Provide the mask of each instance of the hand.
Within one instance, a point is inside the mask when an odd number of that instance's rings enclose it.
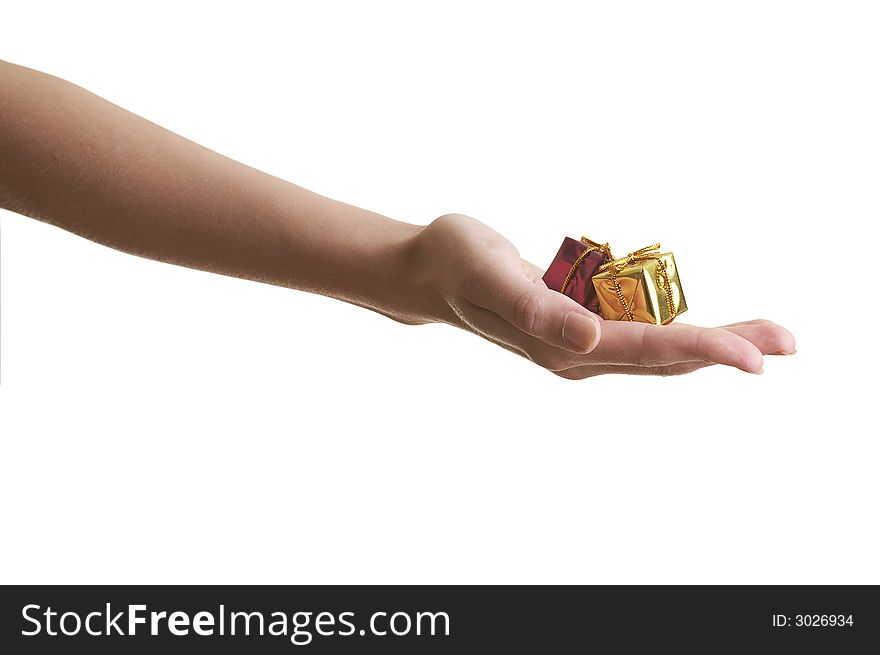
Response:
[[[688,373],[713,364],[728,365],[750,373],[762,373],[764,354],[794,354],[794,337],[785,329],[767,320],[754,320],[716,328],[702,328],[679,323],[662,326],[643,323],[604,321],[565,295],[548,289],[542,280],[542,270],[521,258],[515,247],[502,236],[476,220],[462,215],[446,215],[435,220],[419,234],[418,258],[437,295],[439,304],[435,318],[461,327],[526,358],[564,378],[581,379],[607,373],[674,375]]]

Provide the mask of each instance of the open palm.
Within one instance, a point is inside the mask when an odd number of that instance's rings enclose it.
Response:
[[[580,379],[602,374],[617,373],[652,375],[678,375],[716,364],[731,366],[750,373],[762,373],[764,354],[794,354],[795,342],[790,332],[768,320],[752,320],[714,328],[707,328],[678,323],[662,326],[644,323],[603,320],[563,294],[548,289],[542,279],[542,270],[521,258],[516,248],[502,236],[477,220],[454,213],[435,220],[423,233],[424,253],[440,296],[450,311],[442,312],[443,319],[523,356],[562,377]]]

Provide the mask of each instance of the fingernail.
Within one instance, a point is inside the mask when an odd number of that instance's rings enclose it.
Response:
[[[753,373],[755,375],[762,375],[764,374],[764,370],[763,368]]]
[[[595,347],[599,330],[599,326],[598,321],[589,316],[577,311],[571,311],[565,317],[562,331],[563,341],[577,350],[585,353]]]

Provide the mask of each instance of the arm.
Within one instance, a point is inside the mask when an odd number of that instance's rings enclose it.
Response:
[[[682,373],[716,362],[752,372],[761,371],[763,353],[792,352],[795,344],[789,332],[764,320],[720,329],[604,322],[570,299],[545,288],[539,268],[521,259],[513,245],[483,224],[462,215],[446,215],[425,227],[400,222],[324,197],[221,156],[122,109],[66,81],[0,61],[0,205],[130,253],[167,262],[327,295],[376,310],[404,323],[445,322],[470,330],[566,377],[584,377],[607,372]]]
[[[0,62],[0,206],[53,224],[119,250],[167,262],[334,296],[384,311],[406,321],[425,312],[416,293],[407,286],[409,260],[418,228],[328,199],[210,151],[63,80],[22,67]]]

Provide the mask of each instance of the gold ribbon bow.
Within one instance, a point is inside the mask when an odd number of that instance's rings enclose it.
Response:
[[[660,255],[659,251],[660,247],[659,243],[641,248],[623,257],[614,259],[600,266],[599,272],[603,272],[613,267],[619,272],[626,267],[638,262],[653,259],[659,260]]]
[[[603,253],[607,259],[613,259],[608,243],[602,244],[596,243],[584,236],[579,240],[583,243],[588,244],[589,247],[582,251],[575,260],[570,269],[560,290],[560,292],[564,294],[568,286],[573,279],[577,271],[578,267],[582,264],[584,260],[591,252],[598,251]]]
[[[629,321],[635,320],[617,279],[617,275],[625,268],[631,266],[640,261],[657,260],[657,283],[664,290],[669,314],[671,320],[675,318],[677,313],[667,269],[666,264],[661,258],[660,243],[641,248],[621,258],[614,259],[601,265],[597,272],[611,271],[611,280],[615,287],[615,291]]]

